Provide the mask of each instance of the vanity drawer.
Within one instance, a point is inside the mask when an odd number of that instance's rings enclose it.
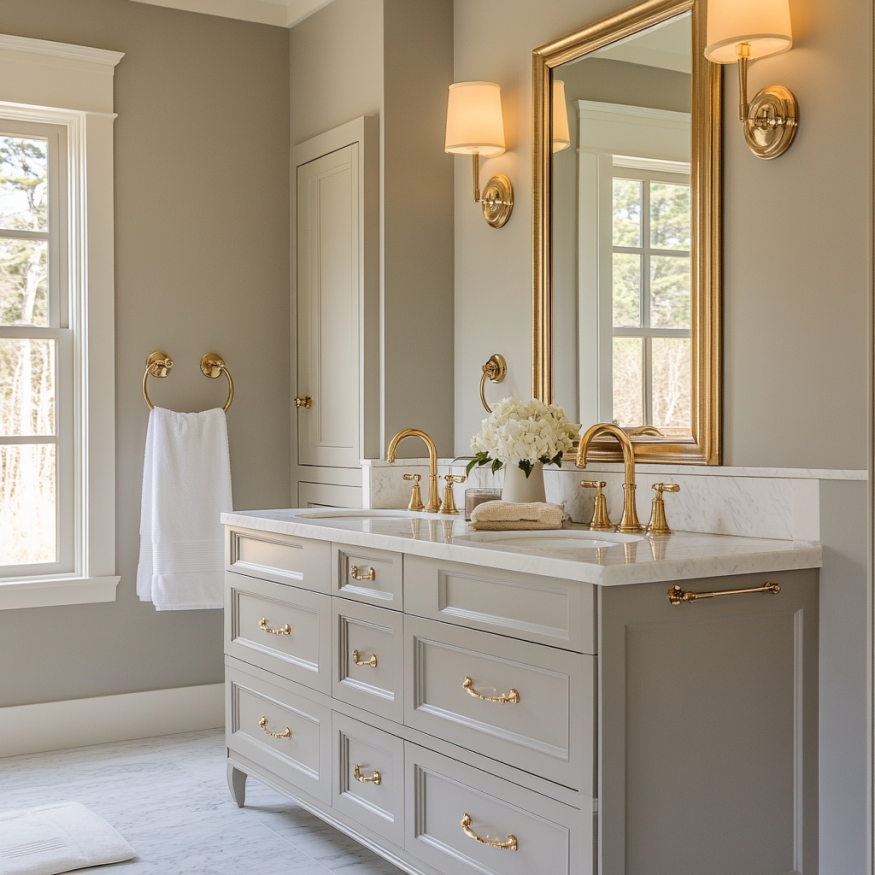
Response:
[[[407,555],[405,559],[404,604],[407,613],[584,653],[596,653],[595,612],[596,588],[591,584]]]
[[[403,721],[403,615],[397,612],[335,597],[333,601],[333,621],[336,638],[334,649],[333,697],[398,722]]]
[[[330,544],[326,541],[319,541],[230,527],[226,527],[226,568],[231,571],[326,593],[330,593]]]
[[[404,764],[403,743],[401,739],[340,714],[333,712],[333,757],[335,772],[333,787],[333,807],[401,847],[404,842]]]
[[[402,607],[402,555],[388,551],[343,546],[331,544],[332,564],[332,591],[335,595],[400,611]]]
[[[406,789],[409,809],[405,833],[405,849],[446,875],[591,875],[593,830],[592,816],[513,784],[409,743],[405,743]],[[517,850],[481,843],[466,832],[495,843],[507,843],[515,837]]]
[[[226,572],[225,615],[225,653],[329,695],[331,691],[331,597],[286,585]]]
[[[261,675],[249,673],[228,665],[226,669],[227,701],[229,712],[226,717],[226,742],[230,752],[236,752],[329,805],[331,801],[331,713],[329,709],[271,682]]]
[[[593,790],[595,658],[491,634],[407,616],[405,620],[405,725],[409,726],[562,785],[588,793]]]

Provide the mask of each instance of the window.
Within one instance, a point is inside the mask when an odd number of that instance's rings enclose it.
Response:
[[[65,130],[59,127],[17,123],[0,118],[0,326],[4,328],[0,341],[0,566],[5,576],[74,571],[73,543],[72,408],[72,350],[66,276],[66,254],[62,242],[66,237],[65,182],[61,173],[66,164]]]
[[[612,375],[609,418],[624,427],[652,424],[665,434],[689,435],[692,418],[691,404],[690,185],[689,164],[614,156],[613,165],[610,229],[604,229],[612,241],[611,284],[606,290],[611,298],[602,304],[612,315],[612,340],[610,370]]]
[[[112,193],[112,74],[120,53],[0,35],[0,609],[114,600],[115,596],[114,419],[114,357]]]

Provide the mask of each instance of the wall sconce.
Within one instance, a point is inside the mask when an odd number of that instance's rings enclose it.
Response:
[[[446,129],[445,152],[453,154],[470,154],[473,158],[474,188],[474,202],[482,204],[483,215],[490,226],[500,228],[507,222],[513,212],[513,189],[510,180],[505,175],[496,175],[489,180],[481,195],[479,183],[480,157],[493,157],[506,152],[499,85],[490,82],[472,81],[450,85]]]
[[[552,148],[553,154],[569,147],[571,143],[569,125],[568,113],[565,92],[565,84],[563,80],[554,79],[552,85],[552,135],[553,139]]]
[[[714,64],[739,64],[739,118],[744,124],[744,136],[753,153],[759,158],[772,159],[782,154],[792,143],[798,127],[798,106],[794,95],[784,86],[769,86],[758,92],[751,102],[747,101],[747,78],[749,62],[760,58],[787,51],[793,46],[788,0],[709,0],[707,14],[707,45],[704,55]]]

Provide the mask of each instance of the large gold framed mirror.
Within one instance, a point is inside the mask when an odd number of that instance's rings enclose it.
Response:
[[[615,422],[631,435],[640,462],[713,465],[721,463],[721,237],[720,68],[705,60],[705,0],[649,0],[536,49],[533,54],[534,254],[533,336],[533,395],[563,405],[570,418],[585,428],[598,422]],[[620,460],[616,442],[598,444],[593,458]]]

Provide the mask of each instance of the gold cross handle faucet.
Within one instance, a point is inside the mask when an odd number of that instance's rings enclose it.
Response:
[[[664,492],[676,493],[680,491],[680,486],[677,484],[655,483],[652,487],[656,494],[652,502],[652,510],[651,519],[648,529],[648,533],[654,535],[669,535],[673,532],[668,525],[665,513],[665,508],[663,496]]]
[[[411,437],[419,438],[425,443],[429,454],[429,495],[425,511],[429,513],[437,513],[440,509],[440,501],[438,496],[437,451],[433,440],[427,433],[419,429],[408,428],[403,430],[394,436],[387,450],[386,460],[390,463],[394,463],[395,461],[397,447],[402,440]]]
[[[444,479],[446,482],[444,498],[441,510],[442,514],[457,515],[458,511],[454,501],[453,484],[465,482],[466,478],[464,475],[445,475]]]

